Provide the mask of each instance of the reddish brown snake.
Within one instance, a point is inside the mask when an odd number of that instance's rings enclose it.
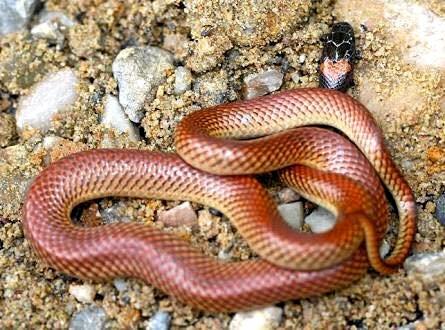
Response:
[[[213,311],[226,311],[247,309],[280,301],[310,296],[334,290],[359,278],[367,269],[369,260],[374,269],[388,274],[407,257],[415,231],[415,206],[411,190],[395,166],[383,144],[382,134],[367,110],[352,98],[339,92],[322,89],[298,89],[248,101],[222,105],[196,112],[186,117],[177,127],[176,142],[178,154],[189,163],[206,171],[224,174],[264,172],[294,164],[279,171],[280,178],[297,189],[304,196],[327,207],[337,215],[337,224],[330,232],[319,234],[300,233],[290,230],[280,217],[271,198],[253,177],[244,175],[224,176],[209,174],[188,165],[176,155],[132,150],[95,150],[74,154],[52,164],[41,172],[30,187],[25,203],[23,224],[26,237],[41,259],[60,271],[85,279],[106,279],[118,276],[137,277],[196,307]],[[72,207],[84,201],[111,195],[195,201],[219,209],[229,217],[243,236],[263,259],[226,263],[204,255],[176,236],[137,223],[123,223],[91,228],[76,227],[69,220]],[[386,230],[388,211],[383,189],[374,168],[396,201],[400,218],[399,235],[391,256],[382,262],[378,254],[379,243]],[[295,127],[316,124],[332,126],[344,132],[359,148],[366,158],[346,138],[322,128]],[[227,139],[246,139],[264,135],[268,137],[239,141]]]

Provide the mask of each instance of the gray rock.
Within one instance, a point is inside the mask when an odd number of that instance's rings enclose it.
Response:
[[[54,11],[44,11],[39,18],[39,23],[31,29],[31,33],[34,37],[48,40],[51,43],[56,45],[59,49],[63,48],[65,39],[65,32],[76,23],[72,20],[63,13]]]
[[[0,0],[0,36],[10,33],[18,31],[24,28],[29,21],[35,9],[39,2],[38,0]]]
[[[327,210],[321,207],[319,207],[310,214],[305,218],[305,221],[309,226],[314,233],[322,233],[328,231],[334,227],[336,220],[334,215]]]
[[[166,211],[161,211],[158,216],[158,220],[166,225],[166,226],[175,227],[183,225],[188,226],[192,226],[197,225],[198,219],[196,213],[193,209],[190,202],[184,202],[179,205],[173,208]]]
[[[105,328],[106,323],[108,320],[107,315],[104,309],[100,307],[92,306],[84,309],[76,313],[72,318],[69,325],[69,330],[100,330]]]
[[[173,70],[173,56],[168,52],[156,47],[133,47],[122,50],[117,56],[113,63],[112,68],[113,74],[119,85],[119,102],[124,108],[131,121],[139,123],[142,119],[144,115],[144,105],[151,102],[154,99],[158,86],[165,82],[169,70]]]
[[[435,276],[443,274],[445,271],[445,250],[440,252],[432,253],[421,253],[411,256],[405,260],[404,265],[405,270],[410,274],[414,274],[419,275],[425,279],[431,278]]]
[[[113,280],[113,283],[116,289],[121,293],[127,290],[128,288],[128,284],[126,280],[121,278],[117,278]]]
[[[52,118],[56,115],[69,110],[76,100],[78,95],[76,88],[78,80],[73,70],[69,69],[65,69],[54,73],[48,74],[45,78],[34,86],[30,94],[21,98],[16,114],[16,122],[18,130],[21,131],[27,127],[37,129],[45,133],[50,127]]]
[[[445,227],[445,193],[438,197],[438,198],[436,201],[436,207],[435,214],[437,219],[443,227],[444,225]]]
[[[185,67],[181,66],[176,68],[175,73],[175,87],[174,91],[176,95],[179,95],[184,93],[185,91],[190,90],[192,81],[192,75],[189,69]]]
[[[88,284],[79,285],[71,284],[69,287],[69,293],[75,297],[77,301],[85,303],[92,303],[96,294],[95,288],[92,285]]]
[[[390,250],[390,246],[388,242],[384,239],[383,239],[380,246],[379,251],[380,257],[383,259],[387,256]]]
[[[284,75],[280,71],[271,69],[262,73],[257,73],[249,75],[244,79],[244,85],[243,90],[245,99],[250,99],[270,93],[277,90],[281,87],[283,80]]]
[[[289,203],[294,202],[300,200],[301,196],[292,189],[288,187],[284,188],[278,192],[278,196],[281,202],[285,203]]]
[[[283,218],[292,228],[297,230],[301,229],[301,227],[303,223],[304,216],[304,212],[303,203],[301,202],[293,202],[295,203],[282,204],[278,206],[278,210]]]
[[[262,330],[269,330],[276,329],[280,323],[282,319],[283,310],[278,307],[273,306],[257,310],[246,312],[242,312],[236,313],[229,325],[229,330],[245,330],[249,329]]]
[[[166,330],[170,329],[170,327],[171,317],[169,313],[162,311],[157,311],[151,318],[146,328],[148,330]]]
[[[123,110],[116,97],[111,95],[106,95],[104,102],[104,111],[101,117],[101,123],[106,127],[114,129],[121,133],[127,133],[130,140],[135,141],[139,141],[140,137],[139,133],[134,125],[128,118],[128,117]]]

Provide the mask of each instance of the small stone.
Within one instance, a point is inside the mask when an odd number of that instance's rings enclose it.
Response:
[[[167,226],[173,227],[177,227],[182,225],[187,226],[193,226],[197,224],[198,220],[197,216],[195,212],[192,207],[190,202],[185,202],[169,210],[165,211],[161,211],[158,216],[158,220],[163,223]]]
[[[111,95],[106,95],[104,102],[104,111],[101,117],[101,123],[106,127],[114,129],[119,132],[128,134],[130,140],[135,141],[139,141],[140,137],[139,133],[134,125],[128,118],[128,117],[123,110],[118,100],[115,96]]]
[[[76,23],[63,13],[55,11],[43,11],[39,16],[39,24],[35,25],[31,30],[32,35],[37,38],[42,38],[47,40],[51,43],[56,44],[59,49],[62,49],[64,44],[65,38],[65,32],[70,28]]]
[[[300,78],[301,76],[299,72],[297,71],[293,72],[291,75],[291,79],[292,79],[294,83],[298,84],[300,82]]]
[[[304,217],[304,212],[303,203],[301,202],[293,202],[295,203],[282,204],[278,206],[278,210],[283,218],[292,228],[297,230],[301,229]]]
[[[121,293],[127,290],[128,288],[128,284],[126,280],[121,278],[117,278],[113,280],[113,283],[116,289]]]
[[[96,294],[95,288],[91,285],[87,284],[79,285],[75,285],[73,284],[69,286],[69,293],[73,295],[79,302],[86,303],[92,303]]]
[[[304,63],[306,59],[306,55],[305,54],[301,54],[299,57],[299,63],[302,64]]]
[[[436,207],[435,214],[437,219],[442,226],[445,226],[445,193],[441,194],[436,201]]]
[[[416,274],[421,276],[426,279],[432,277],[443,274],[445,271],[445,250],[440,252],[432,253],[420,253],[409,257],[405,260],[404,265],[405,270],[410,274]]]
[[[32,35],[37,38],[45,39],[54,44],[58,45],[59,49],[63,47],[65,36],[59,31],[57,23],[49,21],[47,21],[34,26],[31,30]]]
[[[287,187],[285,188],[284,188],[278,192],[278,196],[281,202],[285,203],[289,203],[293,202],[298,201],[300,200],[301,196],[292,189]]]
[[[277,90],[281,87],[283,80],[284,75],[280,72],[276,70],[269,70],[262,73],[258,73],[249,75],[244,79],[244,85],[243,90],[245,99],[250,99],[270,93]]]
[[[151,102],[154,99],[158,86],[165,82],[168,72],[173,69],[173,56],[168,52],[156,47],[133,47],[122,50],[117,56],[113,63],[112,68],[113,74],[119,85],[119,102],[124,108],[131,121],[139,123],[144,115],[144,105]]]
[[[330,212],[322,207],[319,207],[310,214],[305,218],[305,221],[309,226],[314,233],[321,233],[326,232],[333,228],[335,224],[336,220],[335,216]]]
[[[72,318],[69,325],[69,330],[100,330],[104,329],[105,325],[108,320],[107,315],[104,309],[100,307],[92,306],[93,307],[88,307],[76,313]]]
[[[383,259],[387,256],[390,250],[390,246],[388,242],[384,239],[383,239],[380,246],[379,251],[380,257]]]
[[[192,81],[192,75],[189,69],[186,68],[182,66],[176,68],[175,73],[175,89],[174,91],[176,95],[179,95],[184,93],[185,91],[190,90]]]
[[[278,327],[282,319],[283,310],[281,308],[273,306],[262,309],[246,312],[242,312],[236,313],[231,322],[229,328],[231,330],[244,330],[248,329],[263,330],[270,330],[274,329]]]
[[[0,36],[10,33],[18,31],[24,28],[31,18],[39,2],[38,0],[0,0]]]
[[[55,115],[62,113],[69,110],[76,100],[78,95],[76,88],[78,80],[74,72],[70,69],[66,69],[61,71],[47,75],[43,80],[36,84],[29,95],[25,96],[20,100],[16,114],[16,123],[19,131],[23,131],[26,127],[37,129],[44,133],[51,127],[51,121]]]
[[[170,329],[170,327],[171,317],[169,313],[162,311],[158,311],[151,317],[146,328],[146,330],[166,330]]]

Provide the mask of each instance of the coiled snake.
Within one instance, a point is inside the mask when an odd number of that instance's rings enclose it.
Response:
[[[346,285],[362,276],[370,264],[378,271],[385,274],[393,272],[408,254],[415,231],[415,204],[410,188],[394,164],[383,142],[382,133],[365,107],[347,95],[333,90],[314,88],[287,91],[251,100],[221,105],[192,113],[178,124],[176,132],[176,148],[179,155],[132,150],[92,150],[71,155],[50,165],[39,174],[29,189],[25,203],[23,223],[25,235],[40,258],[58,270],[85,279],[108,279],[119,275],[139,278],[196,307],[212,311],[234,311],[324,293]],[[176,236],[137,223],[122,223],[90,228],[73,226],[69,218],[74,206],[87,200],[105,196],[125,196],[179,200],[190,200],[219,209],[231,220],[250,246],[262,258],[240,262],[224,262],[204,255]],[[320,234],[294,232],[281,218],[271,197],[250,174],[277,170],[281,179],[298,190],[301,195],[327,208],[337,215],[337,223],[331,231]],[[334,48],[325,52],[322,68],[323,81],[341,86],[335,79],[349,77],[335,68],[336,63],[351,70],[353,57],[336,59],[331,56],[344,51],[344,41],[350,40],[352,32],[337,24],[325,46]],[[379,177],[394,198],[400,216],[399,234],[391,255],[385,261],[380,258],[378,249],[388,223],[388,207]],[[344,133],[356,146],[340,135],[324,128],[306,127],[310,125],[321,125],[334,127]]]

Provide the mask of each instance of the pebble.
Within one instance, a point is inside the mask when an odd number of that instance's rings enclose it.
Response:
[[[146,330],[166,330],[170,329],[170,327],[171,317],[169,313],[162,311],[158,311],[151,317],[146,328]]]
[[[278,206],[278,210],[283,218],[292,228],[297,230],[301,229],[304,217],[304,212],[303,203],[301,202],[293,202],[295,203],[282,204]]]
[[[31,30],[31,33],[34,37],[48,40],[51,44],[56,44],[58,49],[62,49],[64,45],[65,39],[65,33],[68,28],[72,27],[75,23],[68,17],[64,13],[55,11],[44,11],[41,15],[40,13],[39,23],[34,26]]]
[[[380,257],[383,259],[387,256],[390,250],[390,246],[388,242],[384,239],[383,239],[380,246],[379,251]]]
[[[112,65],[113,74],[118,83],[119,89],[119,103],[123,106],[124,110],[132,121],[139,123],[142,119],[144,115],[144,105],[151,102],[154,99],[158,86],[165,82],[169,70],[173,70],[173,55],[165,50],[155,47],[132,47],[122,50],[116,57]]]
[[[73,284],[69,286],[69,293],[75,297],[79,302],[86,303],[92,303],[96,294],[95,288],[91,285],[87,284],[79,285],[75,285]]]
[[[438,197],[438,198],[436,201],[436,207],[435,214],[437,219],[442,226],[445,226],[445,193]]]
[[[173,227],[177,227],[183,225],[188,226],[192,226],[197,225],[198,219],[196,213],[193,209],[190,202],[184,202],[179,205],[171,209],[164,211],[159,212],[158,220],[163,223],[167,226]]]
[[[175,78],[174,93],[177,95],[183,94],[186,91],[191,89],[192,77],[190,70],[185,67],[181,66],[176,68],[175,73]]]
[[[231,330],[245,330],[249,329],[262,330],[271,330],[277,328],[280,323],[282,319],[283,311],[281,308],[272,306],[273,307],[269,307],[257,310],[246,312],[242,312],[236,313],[231,322],[229,328]]]
[[[115,96],[111,95],[106,95],[104,102],[104,111],[101,117],[101,123],[106,127],[114,129],[121,133],[127,133],[131,141],[139,141],[140,137],[139,133],[137,129],[134,125],[128,118],[128,117],[123,110],[118,100]]]
[[[0,0],[0,36],[10,33],[18,31],[24,28],[31,18],[34,11],[39,3],[39,0]]]
[[[56,115],[68,111],[76,100],[78,95],[76,88],[78,80],[73,70],[69,69],[65,69],[57,72],[49,74],[41,81],[34,86],[30,94],[21,98],[16,114],[16,122],[17,128],[21,131],[28,127],[40,130],[41,132],[45,132],[50,128],[52,119]]]
[[[262,73],[257,73],[249,75],[244,79],[244,86],[243,90],[245,99],[250,99],[270,93],[279,89],[283,83],[283,79],[284,75],[280,71],[276,70],[269,70]]]
[[[405,260],[404,265],[405,270],[410,274],[416,274],[426,279],[443,274],[445,271],[445,250],[440,252],[430,253],[420,253],[409,257]]]
[[[121,293],[127,290],[128,288],[128,284],[126,280],[121,278],[117,278],[113,280],[113,283],[116,289]]]
[[[94,306],[90,306],[76,313],[72,318],[69,325],[69,330],[101,330],[105,328],[106,323],[108,320],[107,314],[103,308]]]
[[[301,196],[292,189],[288,187],[287,187],[285,188],[284,188],[278,192],[278,196],[281,202],[285,203],[289,203],[293,202],[298,201],[300,200]]]
[[[336,220],[335,216],[327,210],[321,207],[319,207],[310,214],[305,218],[305,222],[310,226],[312,233],[321,233],[326,232],[333,228],[335,224]]]

